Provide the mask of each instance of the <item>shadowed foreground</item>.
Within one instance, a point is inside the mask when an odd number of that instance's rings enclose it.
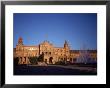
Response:
[[[83,70],[83,68],[78,67],[80,68],[66,68],[62,66],[50,66],[52,65],[48,66],[33,66],[19,65],[20,66],[15,66],[14,69],[14,75],[96,75],[97,74],[96,71],[90,70],[86,70],[88,69]]]

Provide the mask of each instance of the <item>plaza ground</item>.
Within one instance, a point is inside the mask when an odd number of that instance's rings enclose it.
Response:
[[[45,66],[31,65],[16,65],[18,66],[14,66],[14,75],[97,75],[97,71],[96,67],[84,66],[86,67],[82,66],[84,67],[77,66],[73,66],[67,65],[69,66],[57,65],[51,65]]]

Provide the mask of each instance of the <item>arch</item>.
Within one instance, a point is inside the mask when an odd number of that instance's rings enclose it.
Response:
[[[70,62],[72,62],[72,58],[70,58]]]
[[[26,62],[26,57],[24,57],[24,61]]]
[[[53,64],[53,60],[52,62],[53,58],[54,57],[50,57],[49,60],[49,64]]]
[[[47,63],[47,59],[45,59],[45,63]]]
[[[73,62],[76,62],[77,60],[77,58],[73,58]]]

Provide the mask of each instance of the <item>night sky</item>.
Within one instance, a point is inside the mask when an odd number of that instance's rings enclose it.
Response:
[[[37,45],[41,43],[45,40],[49,41],[51,43],[56,47],[63,47],[65,39],[68,42],[71,49],[77,50],[84,46],[85,45],[87,49],[97,49],[97,14],[95,13],[16,13],[12,16],[14,16],[14,36],[14,46],[15,48],[18,41],[18,38],[21,37],[23,38],[23,43],[26,45]]]

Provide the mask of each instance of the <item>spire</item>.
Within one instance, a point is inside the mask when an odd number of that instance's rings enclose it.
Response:
[[[68,44],[66,40],[65,39],[64,47],[68,47]]]
[[[68,44],[67,41],[65,39],[65,44],[69,45]]]
[[[19,37],[18,41],[18,45],[23,45],[23,41],[22,37]]]

